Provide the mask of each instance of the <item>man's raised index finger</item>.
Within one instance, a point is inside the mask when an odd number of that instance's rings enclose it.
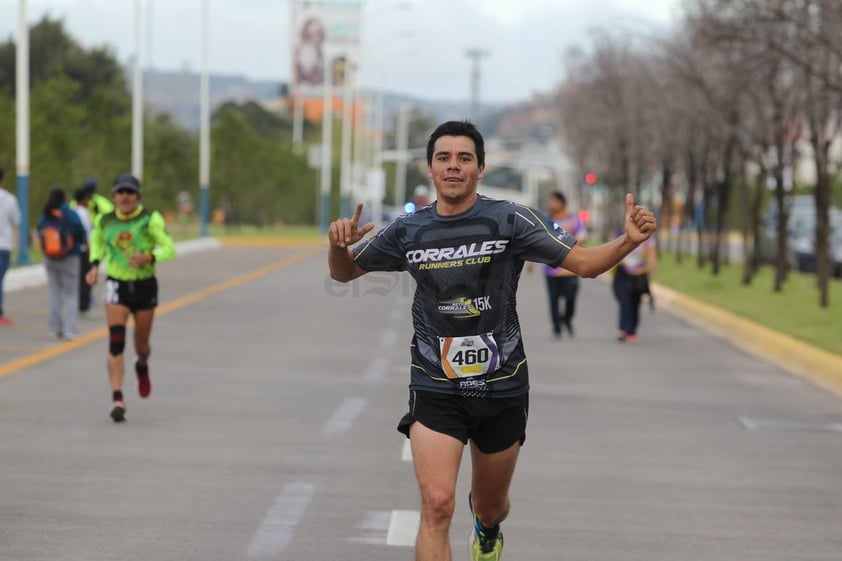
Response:
[[[351,221],[355,224],[357,224],[358,223],[361,216],[362,211],[363,207],[363,203],[357,203],[355,211]]]

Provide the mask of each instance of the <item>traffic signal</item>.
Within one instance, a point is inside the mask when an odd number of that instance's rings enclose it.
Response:
[[[585,181],[587,185],[594,185],[597,181],[597,177],[595,173],[590,172],[585,175]]]

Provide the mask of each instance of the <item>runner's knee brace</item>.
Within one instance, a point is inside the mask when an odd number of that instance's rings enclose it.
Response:
[[[109,352],[111,356],[119,356],[123,354],[125,346],[125,341],[126,327],[123,325],[114,325],[109,327]]]

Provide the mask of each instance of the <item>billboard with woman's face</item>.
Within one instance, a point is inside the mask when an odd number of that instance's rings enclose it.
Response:
[[[293,46],[292,80],[296,91],[303,95],[321,95],[321,89],[324,84],[325,65],[329,65],[328,70],[335,79],[336,74],[336,61],[341,61],[343,74],[346,62],[355,60],[359,42],[359,33],[362,2],[358,0],[299,0],[292,2]]]

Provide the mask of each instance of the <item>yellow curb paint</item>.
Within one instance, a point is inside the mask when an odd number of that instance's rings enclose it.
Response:
[[[156,316],[167,314],[190,305],[224,291],[229,290],[261,278],[286,267],[293,265],[310,258],[323,251],[322,247],[306,249],[287,258],[234,278],[211,286],[172,302],[159,306],[156,310]],[[101,328],[85,334],[76,340],[70,341],[0,366],[0,378],[23,369],[36,365],[101,339],[108,335],[108,328]]]
[[[718,332],[727,337],[730,342],[753,355],[776,364],[790,373],[799,376],[816,386],[842,398],[842,357],[829,352],[736,315],[726,310],[709,305],[663,286],[653,283],[656,301],[677,312],[687,321]]]
[[[327,239],[309,237],[299,238],[271,237],[247,236],[237,236],[233,237],[224,237],[218,238],[221,244],[225,247],[281,247],[285,248],[294,247],[307,247],[317,245],[327,245]]]

